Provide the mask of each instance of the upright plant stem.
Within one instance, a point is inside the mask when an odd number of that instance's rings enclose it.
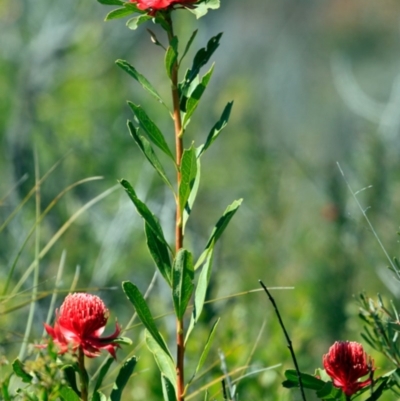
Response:
[[[177,185],[176,208],[175,235],[175,246],[176,254],[183,246],[182,213],[180,206],[179,190],[181,183],[181,162],[183,151],[182,124],[180,111],[178,85],[178,76],[179,68],[178,61],[175,61],[172,67],[171,76],[171,86],[173,106],[173,113],[175,133],[176,164],[177,168]],[[185,351],[184,342],[184,329],[183,318],[177,318],[176,325],[177,361],[176,359],[177,389],[177,401],[184,401],[184,355]],[[168,35],[169,42],[171,45],[174,36],[172,20],[170,14],[167,14],[166,19],[170,28]]]
[[[79,347],[78,356],[79,374],[80,378],[80,382],[81,400],[84,401],[88,401],[88,375],[85,367],[84,354],[82,347]]]

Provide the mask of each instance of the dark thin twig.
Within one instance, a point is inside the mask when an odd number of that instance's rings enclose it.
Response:
[[[368,362],[369,376],[371,383],[370,387],[371,397],[373,396],[374,386],[374,376],[373,378],[374,373],[373,366],[373,362],[370,357]]]
[[[223,396],[224,400],[228,401],[227,393],[226,389],[226,385],[225,380],[224,378],[221,383],[222,384]]]
[[[224,386],[223,384],[224,390],[224,391],[228,390],[229,397],[228,398],[229,401],[236,401],[235,390],[235,386],[232,385],[232,382],[229,375],[228,369],[223,351],[220,348],[218,351],[221,363],[221,369],[225,376],[225,379],[223,380]]]
[[[266,293],[275,310],[277,316],[281,327],[284,333],[291,356],[294,364],[298,379],[299,383],[299,386],[303,401],[306,401],[306,398],[303,385],[300,371],[298,365],[294,350],[289,336],[286,330],[279,312],[278,308],[274,299],[267,288],[261,280],[258,281]]]

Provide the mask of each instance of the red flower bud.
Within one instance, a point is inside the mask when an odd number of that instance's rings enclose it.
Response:
[[[102,349],[106,350],[115,358],[115,348],[120,346],[113,342],[118,336],[121,330],[117,322],[115,331],[111,336],[101,338],[100,336],[103,332],[107,322],[109,313],[102,300],[97,296],[85,293],[75,293],[67,296],[64,301],[59,311],[56,309],[56,320],[54,326],[44,325],[47,332],[53,339],[54,343],[59,347],[61,353],[65,353],[70,349],[74,352],[80,347],[86,356],[91,357],[99,356]]]
[[[328,354],[323,355],[323,365],[328,375],[332,378],[334,386],[342,389],[346,396],[351,396],[364,387],[371,384],[371,377],[369,377],[363,381],[359,381],[359,379],[369,374],[376,369],[373,366],[373,360],[369,357],[363,349],[362,345],[356,342],[335,342],[330,348]]]
[[[154,15],[156,11],[166,9],[176,4],[185,5],[189,5],[197,2],[197,0],[128,0],[132,3],[135,3],[140,10],[147,10],[150,15]]]

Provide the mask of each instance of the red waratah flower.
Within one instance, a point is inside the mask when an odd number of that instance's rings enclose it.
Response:
[[[111,336],[101,338],[100,336],[103,332],[106,325],[109,313],[102,300],[97,296],[85,293],[74,293],[67,296],[61,306],[60,310],[56,310],[56,320],[54,326],[44,325],[47,332],[53,339],[54,343],[59,347],[60,353],[64,353],[70,350],[75,351],[81,348],[85,355],[89,357],[95,357],[99,355],[101,350],[105,349],[116,359],[115,348],[120,346],[113,341],[118,337],[121,330],[117,322],[115,331]]]
[[[135,3],[140,10],[147,10],[150,15],[154,15],[156,11],[166,9],[176,4],[183,5],[189,5],[197,2],[199,0],[128,0],[132,3]]]
[[[328,353],[323,356],[323,365],[328,375],[332,378],[334,386],[342,389],[343,392],[349,397],[364,387],[371,383],[371,378],[369,377],[363,381],[359,381],[359,379],[369,374],[374,370],[373,361],[370,357],[368,357],[361,344],[354,342],[344,341],[346,342],[335,342],[330,348]]]

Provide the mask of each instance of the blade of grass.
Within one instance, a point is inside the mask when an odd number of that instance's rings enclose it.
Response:
[[[35,231],[37,225],[41,223],[44,218],[64,195],[72,189],[77,186],[91,181],[98,180],[102,179],[104,177],[96,176],[94,177],[90,177],[76,182],[72,184],[67,187],[56,196],[50,203],[40,216],[39,219],[36,219],[35,223],[27,235],[19,250],[15,259],[7,276],[6,283],[4,287],[2,295],[4,296],[8,291],[9,286],[15,269],[20,256],[21,256],[23,250],[28,241]]]
[[[39,253],[39,260],[41,260],[65,232],[78,217],[91,207],[105,198],[115,191],[120,188],[119,184],[114,186],[103,192],[88,202],[74,213],[52,237],[45,246]],[[10,298],[16,295],[21,287],[25,282],[31,273],[34,267],[34,262],[32,262],[18,282],[10,293]]]
[[[35,253],[34,268],[33,283],[31,299],[27,323],[23,340],[21,346],[18,358],[21,360],[24,360],[28,343],[28,341],[31,331],[36,307],[37,289],[38,289],[39,275],[40,266],[39,262],[40,242],[40,230],[41,226],[40,223],[35,224]],[[40,178],[38,155],[36,147],[35,146],[34,155],[35,185],[35,205],[36,223],[40,219],[41,211],[40,205],[41,203],[41,192],[40,194],[41,185],[39,184]]]
[[[24,198],[11,213],[5,221],[0,227],[0,232],[4,229],[15,216],[22,208],[31,197],[36,191],[36,184]],[[41,185],[50,175],[61,163],[71,152],[69,152],[65,155],[52,166],[44,175],[39,181],[37,185]]]
[[[54,313],[55,305],[57,299],[58,291],[57,291],[59,287],[61,281],[64,268],[65,265],[66,255],[67,254],[65,250],[63,250],[60,260],[59,264],[56,278],[52,295],[46,319],[46,324],[48,324],[49,325],[51,320]],[[46,333],[46,329],[43,329],[42,337],[44,337]]]
[[[400,274],[399,270],[394,263],[390,257],[379,237],[371,222],[368,217],[365,209],[363,209],[357,197],[357,193],[359,193],[359,191],[355,193],[349,183],[339,163],[340,162],[336,162],[339,170],[349,190],[361,212],[366,221],[370,228],[374,236],[383,252],[389,263],[389,264],[399,279],[400,279]]]
[[[1,199],[0,197],[0,206],[2,206],[5,200],[10,196],[12,192],[28,179],[29,175],[28,174],[24,174],[9,190]]]

